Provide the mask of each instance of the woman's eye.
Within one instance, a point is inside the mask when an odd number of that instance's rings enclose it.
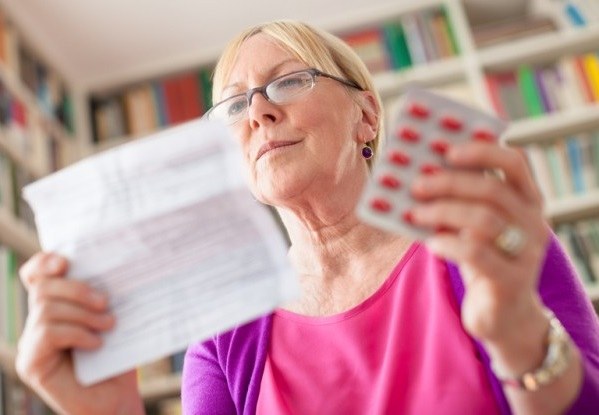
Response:
[[[227,114],[230,115],[236,115],[243,111],[245,109],[246,105],[245,100],[240,99],[230,103],[227,109]]]
[[[280,80],[276,85],[276,87],[280,89],[299,88],[303,87],[306,83],[306,81],[305,77],[297,76],[295,77],[291,77]]]

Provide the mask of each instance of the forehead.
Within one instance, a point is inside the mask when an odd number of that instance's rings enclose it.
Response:
[[[236,58],[232,66],[228,79],[225,83],[225,87],[235,85],[246,86],[256,82],[261,83],[273,76],[277,75],[291,69],[305,66],[299,59],[267,35],[259,33],[249,38],[241,45]]]

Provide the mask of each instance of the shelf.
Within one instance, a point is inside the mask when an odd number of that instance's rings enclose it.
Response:
[[[20,168],[24,169],[34,179],[38,179],[42,177],[49,172],[43,171],[36,165],[26,158],[17,150],[10,144],[1,130],[0,131],[0,151],[5,154],[11,159],[18,164]]]
[[[28,108],[37,117],[42,120],[45,127],[51,132],[53,137],[61,144],[71,144],[73,141],[71,134],[67,132],[63,126],[56,121],[53,117],[42,110],[38,101],[31,91],[26,88],[12,71],[8,69],[2,64],[0,64],[0,78],[5,84],[8,90]]]
[[[585,285],[585,288],[592,302],[598,302],[599,300],[599,283],[595,283],[592,285],[588,285],[590,284]]]
[[[144,401],[152,401],[167,397],[179,396],[181,387],[181,375],[177,373],[171,375],[156,377],[158,378],[143,381],[139,387],[140,393]]]
[[[5,373],[12,377],[16,378],[15,362],[16,358],[16,351],[14,347],[8,345],[0,340],[0,369]]]
[[[559,56],[592,51],[599,49],[599,24],[574,31],[559,31],[531,37],[479,50],[477,54],[481,65],[486,69],[499,70],[513,68],[513,66],[528,62],[540,61],[548,59],[553,59]]]
[[[29,257],[31,256],[40,249],[35,232],[28,228],[25,224],[15,217],[4,208],[0,206],[0,243],[10,247],[16,251],[20,256]]]
[[[569,221],[587,217],[594,213],[599,213],[599,188],[580,195],[573,196],[563,199],[547,201],[545,208],[545,214],[552,222],[556,223]]]
[[[508,144],[515,144],[519,145],[528,144],[552,138],[562,137],[566,135],[594,128],[599,129],[599,104],[594,104],[583,107],[575,108],[568,111],[548,114],[536,118],[516,121],[512,121],[504,137],[504,141]]]
[[[455,57],[416,66],[402,71],[390,71],[374,75],[374,85],[383,98],[391,96],[396,96],[407,83],[415,82],[423,86],[431,86],[438,85],[465,78],[465,68],[461,57]]]

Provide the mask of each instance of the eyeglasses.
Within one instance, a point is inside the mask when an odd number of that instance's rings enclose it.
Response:
[[[276,104],[283,104],[291,102],[311,91],[316,83],[316,78],[320,76],[329,78],[337,81],[345,85],[360,90],[364,90],[357,83],[332,75],[324,73],[317,69],[313,68],[292,72],[273,79],[265,85],[251,89],[244,93],[232,96],[216,104],[203,116],[209,120],[219,120],[224,122],[229,125],[234,124],[246,116],[253,97],[255,93],[260,93],[270,102]]]

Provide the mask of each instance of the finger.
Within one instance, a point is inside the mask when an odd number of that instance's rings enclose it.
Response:
[[[82,307],[67,302],[51,301],[42,304],[34,308],[30,312],[31,325],[43,325],[64,323],[81,326],[88,329],[96,331],[105,331],[114,327],[115,317],[108,313],[94,312]]]
[[[108,300],[106,295],[94,289],[85,282],[71,279],[60,279],[56,278],[48,279],[48,278],[39,281],[36,285],[31,288],[29,294],[29,304],[32,306],[52,300],[64,301],[79,305],[91,310],[100,311],[104,311],[108,305]]]
[[[412,194],[416,199],[425,200],[443,197],[455,199],[463,199],[491,204],[513,218],[521,216],[523,211],[530,211],[532,207],[540,212],[540,207],[536,207],[523,199],[508,184],[486,176],[478,172],[459,170],[446,170],[436,174],[418,176],[412,184],[411,189]]]
[[[494,246],[477,241],[470,238],[460,237],[459,235],[448,233],[441,233],[430,237],[426,241],[427,247],[435,254],[448,260],[469,268],[473,272],[463,273],[464,281],[467,286],[471,284],[475,275],[483,275],[490,276],[499,275],[501,279],[505,280],[519,274],[518,267],[518,262],[514,260],[506,260],[505,256],[501,255]]]
[[[19,271],[20,278],[26,288],[28,289],[36,282],[45,278],[57,276],[62,276],[66,274],[68,267],[67,260],[63,257],[53,253],[47,252],[38,252],[22,265]]]
[[[38,345],[47,345],[55,350],[60,350],[74,348],[90,350],[98,348],[102,343],[102,339],[99,334],[80,326],[63,323],[42,326],[33,332],[33,341]]]
[[[508,147],[495,145],[491,143],[477,142],[470,142],[465,144],[458,144],[449,148],[446,154],[446,158],[449,164],[455,167],[461,168],[492,169],[499,169],[504,173],[506,181],[517,190],[521,197],[530,202],[541,205],[542,201],[542,197],[530,173],[525,157],[518,151]]]
[[[493,240],[502,232],[506,225],[506,221],[503,217],[500,212],[492,208],[488,205],[473,203],[452,199],[440,199],[427,203],[414,205],[411,211],[413,220],[416,225],[441,230],[454,230],[463,236],[471,238],[475,240],[487,243]]]

